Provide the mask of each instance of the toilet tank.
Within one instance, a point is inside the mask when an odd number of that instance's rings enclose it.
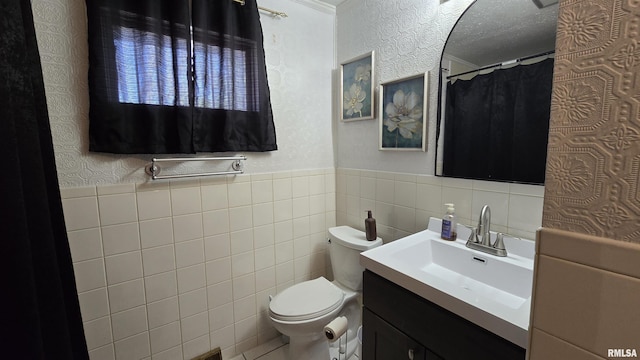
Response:
[[[329,253],[334,279],[348,288],[357,291],[362,290],[362,277],[364,269],[360,264],[359,256],[361,252],[374,248],[378,246],[382,245],[382,239],[378,237],[375,241],[367,241],[365,233],[356,229],[346,226],[335,227],[329,228]]]

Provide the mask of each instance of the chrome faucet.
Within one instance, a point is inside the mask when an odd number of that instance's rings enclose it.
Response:
[[[495,242],[491,243],[491,235],[490,231],[491,213],[488,205],[484,205],[481,211],[477,227],[473,229],[466,244],[467,247],[497,256],[505,257],[507,254],[504,244],[502,232],[497,234]]]
[[[477,237],[480,236],[480,240],[479,241],[482,245],[486,246],[490,246],[490,231],[491,213],[490,209],[488,205],[484,205],[481,211],[477,227],[476,242],[478,242]]]

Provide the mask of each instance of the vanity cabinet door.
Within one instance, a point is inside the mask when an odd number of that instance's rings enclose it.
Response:
[[[401,360],[405,359],[412,360],[435,360],[442,359],[430,352],[423,346],[388,323],[364,307],[363,312],[363,323],[367,324],[363,328],[363,341],[362,358],[368,360]]]
[[[367,317],[363,316],[363,330],[365,335],[371,331],[369,322],[373,315],[413,342],[420,344],[431,352],[446,360],[524,360],[526,350],[409,291],[370,271],[366,270],[363,277],[363,301],[365,310],[372,313]],[[368,339],[363,337],[363,346],[373,357],[364,356],[364,360],[387,359],[392,360],[407,359],[408,348],[398,346],[402,342],[387,341],[393,349],[397,348],[397,357],[375,357],[378,348],[384,352],[385,343],[375,339],[373,344],[367,344]],[[385,336],[394,339],[389,332],[384,332],[381,338]]]

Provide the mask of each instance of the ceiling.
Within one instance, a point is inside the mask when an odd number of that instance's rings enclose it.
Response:
[[[556,26],[558,7],[557,3],[542,9],[538,8],[532,0],[477,0],[463,16],[456,26],[446,45],[445,52],[457,58],[480,67],[547,51],[555,49]],[[347,0],[316,0],[336,7]],[[558,0],[543,0],[542,3],[554,3]]]
[[[478,66],[485,66],[540,53],[555,49],[556,28],[558,5],[556,4],[540,9],[530,0],[478,0],[464,14],[454,28],[445,47],[445,53],[449,54]]]

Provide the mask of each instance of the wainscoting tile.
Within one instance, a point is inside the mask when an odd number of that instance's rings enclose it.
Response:
[[[174,238],[176,242],[191,240],[203,237],[203,216],[200,212],[196,214],[194,214],[179,216],[174,216],[173,220]]]
[[[138,209],[138,213],[140,220],[145,220],[161,218],[165,218],[171,216],[171,205],[170,190],[155,190],[153,191],[145,191],[136,193]]]
[[[144,275],[148,276],[165,272],[176,269],[175,258],[175,251],[173,245],[166,245],[142,250],[142,254],[144,271]]]
[[[158,219],[143,221],[139,222],[141,247],[144,249],[158,246],[172,244],[173,242],[173,224],[171,218],[162,218]]]
[[[81,198],[74,198],[62,200],[65,221],[66,227],[68,231],[92,228],[94,228],[100,225],[100,220],[98,210],[97,197],[83,197]]]
[[[179,345],[168,350],[157,353],[153,355],[153,360],[183,360],[183,354],[182,345]]]
[[[122,283],[108,287],[109,297],[109,306],[112,314],[114,313],[130,309],[145,304],[145,295],[143,279],[141,278],[135,280]]]
[[[93,290],[78,294],[79,301],[82,318],[85,322],[97,319],[109,315],[109,301],[106,287]]]
[[[207,287],[208,309],[212,309],[223,305],[229,303],[233,302],[232,289],[232,280],[228,280]]]
[[[140,242],[138,225],[137,221],[132,223],[129,223],[102,227],[102,240],[105,256],[128,252],[140,249]]]
[[[218,235],[228,233],[230,229],[229,210],[227,209],[223,209],[221,210],[209,211],[202,214],[204,236]]]
[[[175,296],[151,303],[147,305],[149,328],[152,329],[179,320],[179,315],[178,298]]]
[[[79,230],[73,231],[69,231],[67,235],[73,261],[75,262],[99,258],[103,256],[101,235],[100,228],[91,228],[89,229]]]
[[[203,288],[206,286],[205,263],[196,265],[178,269],[177,271],[178,287],[178,291],[181,295],[181,293],[189,292],[194,290]]]
[[[138,218],[136,200],[136,195],[133,193],[128,193],[124,194],[110,195],[99,196],[98,200],[100,212],[100,221],[102,226],[119,224],[133,222],[137,222]]]
[[[145,332],[139,334],[123,340],[115,342],[115,347],[116,359],[141,359],[147,356],[151,355],[150,345],[149,340],[149,333],[145,331]]]
[[[115,360],[115,353],[113,344],[109,344],[109,345],[97,348],[93,350],[89,351],[89,358],[92,360]]]
[[[247,206],[252,204],[251,182],[234,182],[228,184],[228,193],[229,207]]]
[[[204,263],[205,259],[204,244],[204,239],[198,239],[175,244],[175,254],[176,264],[177,268],[181,268],[198,264]]]
[[[183,342],[183,355],[185,359],[192,359],[199,355],[204,353],[208,351],[211,347],[210,346],[210,340],[208,335],[203,336],[190,341]]]
[[[105,263],[103,258],[89,260],[78,262],[73,264],[75,276],[76,285],[78,293],[96,289],[101,288],[106,286]]]
[[[185,318],[202,312],[207,311],[207,293],[206,288],[202,288],[197,290],[187,293],[179,295],[180,318]]]
[[[202,186],[201,190],[202,202],[202,210],[206,211],[224,209],[228,208],[228,192],[227,183],[217,184],[212,185]]]
[[[167,272],[150,276],[146,276],[144,279],[145,283],[145,290],[147,302],[152,302],[178,295],[177,286],[176,270]]]
[[[231,246],[230,237],[228,233],[223,234],[204,238],[205,256],[206,261],[214,260],[230,256],[231,254]]]
[[[151,349],[151,353],[155,354],[162,351],[167,350],[180,344],[181,343],[181,339],[180,322],[174,322],[151,330],[149,333]]]
[[[111,316],[114,340],[120,340],[143,332],[147,330],[147,319],[146,306],[141,306],[121,312],[113,314]]]
[[[269,202],[273,202],[274,193],[273,180],[265,180],[263,181],[253,181],[251,185],[252,197],[253,205],[257,204]]]
[[[253,231],[254,247],[256,250],[265,247],[274,245],[275,241],[275,236],[274,223],[262,226],[254,227]]]
[[[83,323],[88,350],[92,350],[101,347],[108,344],[112,342],[112,331],[110,317],[106,316],[95,320],[89,321]]]
[[[202,212],[200,187],[189,187],[185,188],[171,189],[171,197],[172,215],[183,215],[197,213]]]
[[[206,277],[207,285],[212,285],[224,281],[232,279],[231,257],[226,257],[215,260],[206,262],[205,266],[206,272]]]

